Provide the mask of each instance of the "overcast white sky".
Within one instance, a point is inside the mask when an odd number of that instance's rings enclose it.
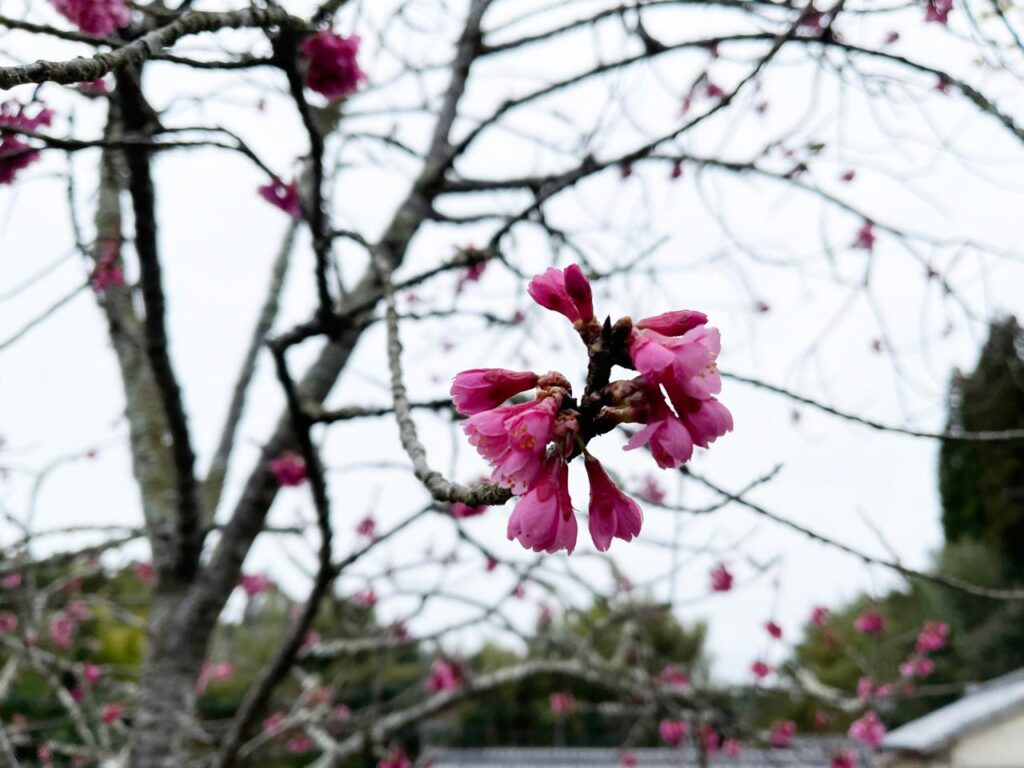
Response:
[[[598,288],[597,312],[638,317],[680,307],[704,310],[723,332],[721,366],[893,424],[942,429],[946,380],[953,365],[971,366],[990,315],[1024,311],[1020,263],[955,246],[966,239],[1003,251],[1020,251],[1022,145],[991,119],[934,90],[926,77],[869,106],[860,87],[821,74],[795,50],[761,86],[768,113],[712,120],[682,147],[689,152],[743,159],[785,134],[788,147],[822,140],[828,145],[811,178],[884,223],[954,244],[905,246],[880,232],[867,291],[861,284],[866,255],[847,247],[861,222],[783,184],[688,166],[683,180],[670,184],[665,166],[640,167],[626,182],[609,172],[551,208],[553,220],[573,233],[599,268],[613,268],[658,243],[641,272],[611,279]],[[884,555],[888,544],[909,565],[924,567],[941,540],[933,442],[876,432],[808,410],[769,393],[727,382],[721,398],[735,415],[736,431],[693,460],[693,468],[732,490],[781,465],[778,477],[751,495],[771,510],[866,551]],[[243,159],[206,150],[161,157],[156,164],[170,331],[201,463],[208,460],[286,219],[254,194],[263,175]],[[70,464],[53,477],[38,497],[36,525],[42,529],[85,523],[139,521],[116,366],[95,301],[84,291],[23,340],[0,353],[0,432],[6,440],[0,463],[13,471],[0,488],[6,510],[26,516],[32,473],[62,455],[101,445],[99,458]],[[765,651],[761,623],[773,615],[792,636],[811,608],[893,583],[893,578],[733,507],[707,517],[681,517],[680,540],[689,548],[719,548],[727,554],[690,555],[670,586],[671,553],[649,542],[672,539],[678,518],[651,510],[639,542],[613,545],[611,554],[636,584],[657,578],[656,596],[676,595],[681,620],[708,619],[716,673],[744,680],[750,662]],[[690,52],[599,82],[515,116],[515,129],[544,136],[545,149],[508,130],[491,134],[461,167],[467,175],[495,177],[566,166],[556,147],[577,148],[580,136],[600,125],[605,135],[588,145],[600,158],[678,119],[678,98],[708,57]],[[456,371],[479,366],[555,368],[581,383],[583,360],[563,319],[529,307],[521,281],[496,263],[458,301],[465,310],[529,311],[523,335],[470,318],[405,326],[409,385],[413,398],[439,397]],[[75,252],[66,208],[65,158],[53,153],[0,195],[0,341],[85,279],[87,269]],[[272,167],[288,177],[305,145],[278,74],[209,75],[154,65],[145,85],[155,105],[168,108],[167,125],[225,125],[240,133]],[[373,461],[405,463],[390,419],[333,427],[325,441],[340,553],[353,545],[352,527],[369,511],[386,527],[417,507],[425,497],[403,469],[350,469]],[[612,26],[518,58],[502,58],[481,66],[467,102],[467,116],[560,75],[635,48]],[[405,192],[414,164],[365,141],[333,147],[344,166],[333,194],[335,223],[375,235]],[[1021,115],[1020,89],[972,67],[970,50],[920,23],[920,8],[876,22],[854,19],[841,28],[852,40],[877,41],[892,27],[904,32],[899,52],[966,72],[1008,112]],[[359,112],[411,105],[444,82],[435,77],[392,79],[397,62],[376,43],[389,3],[379,4],[356,22],[373,88],[349,106]],[[332,405],[387,403],[382,328],[369,331],[331,398]],[[262,360],[229,484],[236,493],[282,402],[267,359]],[[438,18],[434,2],[413,4],[418,33],[394,24],[386,39],[414,62],[446,60],[455,18]],[[471,481],[484,467],[461,438],[433,416],[421,419],[434,466]],[[753,22],[706,10],[651,16],[650,30],[668,40],[754,28]],[[406,272],[412,273],[487,235],[485,226],[461,231],[430,226],[414,244]],[[47,85],[40,94],[62,114],[54,130],[95,137],[103,114],[101,106]],[[376,565],[417,560],[426,543],[451,541],[451,522],[433,516],[374,557]],[[308,243],[303,240],[289,276],[280,328],[307,317],[314,300]],[[258,544],[246,569],[268,571],[297,594],[303,585],[285,554],[302,548],[269,541]],[[476,559],[448,574],[452,584],[481,600],[496,599],[510,584],[501,573],[483,577]],[[387,131],[421,147],[427,119],[395,113],[351,121],[352,130]],[[546,241],[525,232],[507,244],[507,259],[526,275],[539,271],[554,258]],[[29,47],[26,35],[0,36],[0,59],[63,58],[80,51],[60,41]],[[504,537],[508,509],[494,509],[467,524],[472,533],[509,558],[524,554]],[[592,445],[595,454],[630,480],[654,468],[648,456],[622,454],[613,436]],[[97,154],[88,151],[74,157],[79,210],[88,228]],[[721,556],[735,568],[741,588],[706,600],[708,567]],[[744,75],[751,50],[724,50],[711,75],[726,88]],[[595,554],[584,529],[572,564],[592,579],[607,580],[606,557]],[[305,492],[285,491],[274,508],[274,521],[309,514]],[[452,306],[454,275],[419,292],[431,307]],[[445,603],[413,625],[424,631],[450,622],[466,609]],[[964,300],[959,304],[923,275],[926,262],[945,275]],[[65,258],[47,279],[11,299],[6,294],[40,269]],[[339,247],[343,273],[353,280],[365,262],[357,250]],[[514,206],[515,198],[494,195],[448,211]],[[266,46],[258,37],[232,33],[219,39],[233,49]],[[711,498],[690,484],[680,490],[683,503],[698,505]],[[25,2],[0,0],[0,14],[24,16]],[[46,3],[32,2],[30,18],[56,22]],[[512,610],[529,622],[537,611],[530,599]],[[858,167],[858,179],[845,186],[837,178],[846,167]],[[571,9],[536,20],[544,28],[573,13]],[[293,355],[296,371],[313,350],[303,348]],[[514,5],[497,3],[492,26]],[[382,603],[384,614],[401,612],[398,600]],[[754,563],[776,565],[755,580]],[[774,167],[785,171],[788,161],[775,152]],[[480,634],[456,638],[467,649]],[[585,509],[585,486],[573,498]],[[311,2],[285,4],[303,13]]]

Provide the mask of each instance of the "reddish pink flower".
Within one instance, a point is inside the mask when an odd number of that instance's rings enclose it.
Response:
[[[726,738],[722,744],[722,751],[726,756],[734,758],[742,756],[742,745],[740,741],[732,738]]]
[[[471,415],[496,408],[512,397],[537,386],[538,378],[537,374],[530,372],[517,372],[504,369],[483,368],[463,371],[455,376],[450,392],[456,409],[464,415]]]
[[[22,583],[23,578],[21,573],[16,571],[6,575],[0,580],[0,584],[5,588],[16,588]]]
[[[149,563],[138,563],[134,565],[133,570],[136,577],[141,583],[152,583],[156,577],[156,572],[154,566]]]
[[[104,293],[112,287],[124,285],[125,281],[123,268],[120,258],[120,242],[115,239],[109,238],[103,241],[100,254],[90,279],[91,286],[99,293]]]
[[[534,551],[553,553],[563,549],[571,554],[575,547],[577,536],[577,525],[568,491],[568,465],[561,456],[555,455],[545,461],[535,483],[516,505],[508,521],[507,535],[510,540],[517,539],[525,547]]]
[[[576,700],[571,692],[553,692],[550,697],[550,703],[551,711],[557,715],[567,714],[573,712],[576,707]]]
[[[886,629],[887,621],[885,617],[880,613],[873,610],[869,610],[859,616],[854,623],[854,628],[858,631],[867,634],[880,634]]]
[[[488,505],[470,506],[460,502],[454,502],[451,506],[451,512],[453,517],[457,519],[463,519],[476,516],[482,514],[488,509]]]
[[[900,40],[900,33],[894,30],[887,33],[884,39],[884,45],[890,45],[894,44]]]
[[[814,626],[819,627],[823,627],[827,625],[829,613],[828,609],[822,606],[815,606],[812,610],[810,618],[810,623]]]
[[[10,612],[4,611],[0,611],[0,633],[11,633],[17,629],[19,621],[17,616]]]
[[[814,728],[817,730],[822,731],[827,729],[831,723],[832,719],[831,715],[827,711],[818,709],[815,713],[813,723]]]
[[[589,529],[596,548],[600,551],[607,551],[613,538],[619,538],[627,542],[639,534],[643,520],[643,514],[638,504],[628,496],[611,480],[598,460],[585,453],[585,466],[590,484]]]
[[[278,711],[263,719],[261,725],[261,730],[266,734],[272,734],[279,730],[286,718],[286,714],[284,712]]]
[[[264,574],[248,574],[240,577],[238,585],[245,593],[250,600],[263,593],[270,590],[273,586],[273,582]]]
[[[853,181],[856,176],[856,169],[849,169],[845,171],[840,175],[841,181],[848,183]]]
[[[859,679],[857,687],[857,697],[864,700],[877,699],[884,699],[891,695],[892,691],[892,685],[887,683],[875,684],[869,677],[863,677]]]
[[[102,668],[94,664],[84,664],[82,675],[85,682],[90,686],[94,686],[98,683],[102,676]]]
[[[200,694],[204,693],[211,681],[222,682],[230,678],[234,671],[234,664],[230,662],[221,662],[206,664],[201,671],[196,686],[196,691]]]
[[[270,182],[257,188],[258,194],[269,203],[296,219],[302,218],[302,212],[297,181],[293,180],[287,184],[277,177],[273,177]]]
[[[352,596],[352,600],[355,604],[369,607],[374,606],[377,602],[378,598],[374,589],[372,588],[368,588]]]
[[[470,442],[482,456],[495,467],[491,480],[508,487],[515,493],[521,493],[531,486],[541,470],[546,446],[554,437],[555,420],[562,398],[560,394],[545,395],[526,403],[508,405],[475,414],[464,420],[463,429]]]
[[[404,751],[400,748],[396,748],[378,762],[377,768],[412,768],[412,764]]]
[[[361,83],[367,79],[366,73],[361,70],[357,61],[360,40],[358,36],[342,36],[323,30],[307,38],[301,48],[301,53],[307,60],[307,68],[306,81],[309,88],[332,100],[347,97],[356,91]]]
[[[313,743],[310,737],[305,734],[297,734],[288,739],[286,743],[286,748],[289,753],[298,755],[305,754],[313,749]]]
[[[868,220],[865,220],[856,235],[853,245],[854,248],[865,250],[869,252],[873,250],[876,238],[874,231],[874,223]]]
[[[0,130],[0,185],[13,183],[18,173],[39,159],[39,152],[31,147],[23,138],[13,134],[3,134]],[[33,107],[34,113],[29,115],[30,108],[12,100],[0,103],[0,128],[9,128],[19,131],[36,132],[40,126],[50,126],[54,112],[38,105]]]
[[[307,470],[304,458],[293,452],[287,451],[269,462],[268,467],[280,486],[297,486],[303,483],[307,478]]]
[[[699,735],[701,744],[705,753],[709,755],[717,754],[721,747],[721,737],[717,730],[709,723],[701,723],[699,727]]]
[[[797,729],[795,722],[791,720],[775,723],[772,729],[770,736],[770,743],[773,748],[784,748],[789,746],[796,733]]]
[[[659,673],[656,680],[659,686],[670,688],[684,688],[688,686],[690,681],[689,676],[675,665],[669,664],[664,667]]]
[[[454,662],[443,659],[435,659],[431,665],[431,673],[426,683],[427,689],[432,692],[453,691],[461,686],[463,678],[463,672],[461,666]]]
[[[592,301],[592,294],[589,282],[578,265],[572,264],[564,270],[549,268],[544,273],[533,278],[528,286],[528,293],[536,302],[547,309],[561,313],[572,322],[592,320],[594,316]]]
[[[667,335],[655,330],[648,325],[648,319],[639,322],[630,341],[630,354],[635,367],[653,387],[664,386],[674,405],[687,399],[706,399],[721,391],[721,379],[715,362],[720,349],[720,334],[716,328],[699,325],[679,335]]]
[[[622,752],[619,759],[619,766],[622,768],[634,768],[640,764],[637,759],[631,752]]]
[[[917,650],[925,653],[939,650],[945,646],[949,630],[949,624],[942,622],[930,621],[926,621],[923,626],[917,638],[916,645]]]
[[[124,0],[51,0],[54,7],[84,33],[99,36],[107,36],[128,25],[130,21],[130,13]]]
[[[121,720],[124,713],[124,705],[120,703],[114,702],[106,705],[102,710],[102,722],[106,725],[110,725]]]
[[[643,481],[643,485],[638,494],[642,499],[649,501],[655,504],[663,504],[666,498],[666,494],[655,476],[651,475],[647,475]]]
[[[930,659],[918,656],[913,656],[899,665],[899,672],[903,678],[924,677],[930,676],[934,670],[934,663]]]
[[[652,455],[659,467],[666,469],[673,469],[687,462],[693,454],[693,439],[683,423],[663,402],[657,400],[652,402],[649,417],[645,426],[631,437],[624,446],[624,450],[631,450],[648,445]]]
[[[830,764],[830,768],[855,768],[856,764],[856,754],[851,750],[842,750],[834,755]]]
[[[64,614],[59,613],[52,616],[49,626],[49,638],[54,645],[60,648],[70,648],[74,632],[77,626],[76,622]]]
[[[720,563],[710,571],[711,586],[711,590],[717,592],[726,592],[732,589],[734,578],[724,563]]]
[[[869,710],[860,718],[852,723],[848,731],[848,736],[853,739],[876,749],[882,746],[886,729],[875,711]]]
[[[925,21],[938,23],[944,25],[948,25],[948,18],[949,14],[953,8],[953,0],[927,0],[926,7]]]
[[[479,281],[486,269],[488,262],[484,260],[480,260],[467,267],[459,277],[456,288],[456,293],[461,293],[467,284],[472,282],[474,283]],[[467,251],[476,252],[476,249],[468,248]]]
[[[783,632],[781,628],[778,624],[773,621],[768,621],[765,625],[766,630],[770,636],[776,639],[781,639]]]
[[[371,516],[367,516],[359,522],[355,530],[356,530],[357,535],[372,539],[376,537],[376,522]]]
[[[679,410],[679,415],[694,444],[704,448],[709,447],[710,443],[733,429],[733,421],[731,413],[715,397],[702,400],[690,399],[680,400],[677,406]]]
[[[756,678],[760,679],[764,679],[772,673],[772,669],[768,664],[761,660],[757,660],[751,664],[751,671]]]
[[[686,722],[680,720],[665,718],[659,724],[659,735],[662,741],[671,746],[678,746],[688,733],[688,726]]]

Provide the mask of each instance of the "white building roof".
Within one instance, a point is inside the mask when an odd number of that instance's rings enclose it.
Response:
[[[902,751],[926,754],[942,750],[958,737],[970,731],[1024,709],[1024,669],[968,689],[961,699],[890,732],[885,738],[884,747],[889,750]]]
[[[436,749],[431,750],[428,759],[434,768],[618,768],[622,750],[603,748],[528,748]],[[794,740],[792,747],[783,749],[744,747],[741,756],[733,758],[720,754],[709,756],[708,765],[714,768],[822,768],[829,765],[832,757],[841,749],[852,749],[858,756],[858,768],[874,768],[876,764],[870,751],[841,738],[808,738]],[[639,768],[676,768],[698,764],[695,750],[691,747],[673,749],[663,748],[644,748],[628,750],[637,759]]]

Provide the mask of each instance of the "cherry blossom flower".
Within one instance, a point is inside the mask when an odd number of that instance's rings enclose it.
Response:
[[[299,755],[305,754],[313,749],[313,742],[309,736],[305,734],[297,734],[288,739],[286,743],[286,748],[289,753]]]
[[[757,679],[764,679],[772,673],[772,668],[765,662],[761,660],[757,660],[751,664],[751,671]]]
[[[768,621],[765,625],[765,629],[772,638],[779,639],[782,637],[783,632],[781,627],[775,621]]]
[[[672,327],[664,321],[665,315],[639,321],[630,342],[630,356],[636,368],[652,386],[664,386],[677,410],[689,399],[706,399],[721,391],[721,379],[715,362],[720,349],[720,335],[717,329],[705,326],[706,317],[700,313],[667,313],[682,316],[686,319]],[[656,328],[679,331],[667,334]],[[699,324],[689,327],[693,323],[701,320]]]
[[[842,750],[834,755],[830,764],[830,768],[856,768],[856,754],[851,750]]]
[[[860,718],[852,723],[848,731],[848,737],[874,748],[882,747],[886,731],[885,727],[874,710],[869,710]]]
[[[129,9],[123,0],[51,0],[54,7],[81,31],[87,34],[102,36],[109,36],[130,23]]]
[[[292,217],[299,220],[302,216],[302,212],[297,181],[293,180],[287,184],[277,177],[273,177],[270,182],[257,188],[258,193],[263,199]]]
[[[715,592],[726,592],[732,589],[734,578],[732,574],[724,563],[719,563],[709,572],[711,583],[711,590]]]
[[[709,723],[701,723],[698,730],[701,745],[704,751],[708,755],[712,755],[717,754],[721,747],[721,737],[717,730]]]
[[[693,454],[693,439],[678,417],[659,401],[655,401],[652,405],[652,412],[646,425],[632,436],[624,446],[624,450],[632,450],[647,445],[658,466],[664,469],[673,469],[687,462]]]
[[[375,590],[372,588],[368,588],[352,596],[352,601],[358,605],[370,607],[374,606],[378,600]]]
[[[23,578],[22,574],[16,571],[5,575],[0,581],[0,584],[5,588],[15,588],[21,585]]]
[[[376,537],[376,522],[371,516],[367,516],[360,521],[355,530],[358,535],[367,538],[372,539]]]
[[[876,238],[874,231],[874,223],[866,219],[856,234],[853,244],[853,248],[869,251],[873,251]]]
[[[268,463],[268,467],[280,486],[297,486],[303,483],[307,478],[307,470],[305,462],[302,457],[293,452],[287,451]]]
[[[657,685],[668,688],[684,688],[688,686],[690,681],[689,676],[675,665],[669,664],[664,667],[659,673],[656,678]]]
[[[899,670],[901,677],[907,679],[915,677],[927,677],[931,675],[934,670],[934,662],[930,659],[919,656],[913,656],[908,659],[899,665]]]
[[[271,579],[264,574],[246,574],[239,578],[238,585],[245,593],[250,600],[263,593],[270,590],[273,586]]]
[[[814,626],[819,627],[825,627],[828,621],[829,612],[828,609],[822,606],[816,606],[811,610],[810,623]]]
[[[19,173],[39,159],[39,152],[31,147],[22,137],[14,134],[6,134],[0,131],[0,185],[12,184]],[[38,105],[29,107],[12,100],[0,103],[0,129],[9,128],[18,131],[36,132],[41,126],[48,126],[52,123],[53,111]]]
[[[642,489],[637,494],[643,499],[659,505],[664,503],[666,499],[666,494],[657,479],[653,475],[648,475],[644,477]]]
[[[598,460],[586,453],[585,466],[590,484],[589,529],[596,548],[600,551],[607,551],[613,538],[619,538],[627,542],[639,534],[643,520],[643,514],[638,504],[628,496],[611,480]]]
[[[953,0],[926,0],[926,6],[925,21],[938,23],[944,25],[948,25],[948,17],[953,8]]]
[[[0,633],[9,633],[13,632],[17,629],[19,621],[18,617],[13,613],[5,611],[0,611]]]
[[[742,746],[741,742],[733,738],[726,738],[722,744],[722,750],[723,754],[729,757],[734,758],[740,757],[742,753]]]
[[[73,619],[62,613],[57,613],[51,619],[49,625],[49,637],[52,643],[57,647],[66,649],[71,646],[74,632],[77,627],[77,623]]]
[[[433,692],[452,691],[457,689],[462,685],[463,673],[461,666],[454,662],[443,659],[435,659],[431,665],[431,672],[426,684],[427,689]]]
[[[917,638],[916,643],[917,650],[923,652],[930,652],[942,649],[945,645],[949,631],[949,624],[942,622],[930,621],[926,621],[923,626]]]
[[[272,734],[278,731],[286,720],[286,715],[283,711],[278,711],[263,719],[261,723],[261,730],[266,734]]]
[[[832,721],[832,717],[827,711],[819,709],[815,713],[813,723],[814,729],[821,731],[826,730],[830,725]]]
[[[887,621],[885,617],[880,613],[873,610],[869,610],[860,615],[854,622],[854,629],[865,634],[881,634],[886,629]]]
[[[772,729],[769,739],[771,746],[775,748],[784,748],[789,746],[796,733],[797,729],[795,722],[791,720],[775,723]]]
[[[124,285],[125,281],[123,267],[120,260],[120,243],[116,239],[108,238],[103,241],[100,252],[100,256],[90,278],[90,283],[97,292],[104,293],[114,286]]]
[[[542,551],[553,553],[564,549],[571,554],[576,544],[578,530],[568,490],[568,465],[561,456],[555,455],[545,461],[536,482],[527,493],[521,497],[508,521],[507,535],[510,540],[517,540],[526,548],[538,552]]]
[[[533,278],[528,287],[528,293],[538,304],[550,310],[558,312],[574,323],[593,319],[592,293],[589,285],[579,266],[571,265],[564,270],[549,268],[544,273]]]
[[[464,421],[463,430],[480,455],[494,466],[492,480],[511,489],[513,493],[522,493],[531,486],[541,471],[546,446],[554,438],[555,420],[562,401],[562,393],[555,391],[546,391],[537,399],[525,403],[508,405],[474,414]]]
[[[358,36],[340,36],[325,29],[307,38],[301,46],[301,54],[307,60],[306,83],[310,89],[323,95],[332,101],[352,95],[367,78],[357,61],[360,40]]]
[[[470,506],[460,502],[454,502],[451,506],[451,512],[453,517],[457,519],[463,519],[480,515],[487,511],[488,505]]]
[[[124,711],[124,705],[120,703],[115,702],[107,704],[103,707],[101,715],[102,721],[105,725],[111,725],[116,722],[120,721],[123,717]]]
[[[152,583],[156,577],[156,572],[154,566],[149,563],[136,563],[133,567],[134,574],[139,581],[143,583]]]
[[[576,702],[575,698],[571,692],[553,692],[550,697],[550,704],[551,710],[554,714],[559,715],[567,714],[573,712],[576,708]]]
[[[634,768],[640,764],[638,760],[631,752],[622,752],[619,758],[619,766],[622,768]]]
[[[82,676],[84,680],[89,686],[93,686],[97,685],[102,676],[102,668],[94,664],[85,664],[83,667]]]
[[[196,684],[196,690],[199,695],[205,692],[208,686],[211,681],[222,682],[230,678],[234,671],[234,663],[226,661],[206,664],[202,669]]]
[[[512,397],[537,386],[538,375],[531,372],[518,372],[502,369],[479,368],[463,371],[455,376],[450,392],[455,408],[464,415],[472,415],[496,408]]]
[[[678,746],[688,733],[688,726],[686,722],[675,719],[665,718],[659,722],[659,735],[662,741],[671,746]]]
[[[468,284],[479,282],[488,265],[486,260],[481,259],[470,265],[463,271],[458,280],[456,287],[456,294],[461,293]],[[465,251],[472,254],[477,252],[475,248],[467,248]]]

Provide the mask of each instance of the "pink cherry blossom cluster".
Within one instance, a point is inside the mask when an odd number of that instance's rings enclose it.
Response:
[[[606,551],[615,537],[627,541],[638,535],[644,518],[639,505],[622,491],[586,447],[591,439],[629,422],[644,425],[625,445],[627,451],[647,445],[659,467],[677,468],[691,458],[694,445],[704,447],[733,428],[732,416],[715,398],[722,385],[715,363],[720,347],[718,330],[707,326],[707,316],[688,310],[670,312],[633,323],[630,318],[600,322],[594,315],[591,285],[577,264],[563,270],[549,269],[529,282],[528,293],[539,304],[568,318],[587,347],[590,361],[585,390],[577,401],[567,378],[557,371],[542,375],[501,369],[474,369],[460,372],[450,390],[456,410],[468,417],[462,426],[471,444],[494,468],[490,479],[521,497],[508,521],[508,537],[537,552],[574,551],[578,528],[568,490],[568,463],[582,454],[590,485],[589,530],[597,550]],[[630,380],[609,381],[613,365],[638,371],[640,375]],[[533,399],[506,404],[509,399],[536,389]]]
[[[39,159],[39,152],[34,149],[19,136],[5,132],[3,128],[34,132],[43,126],[49,126],[53,118],[53,112],[45,107],[37,106],[30,108],[10,99],[0,104],[0,184],[12,184],[19,172],[23,170]]]
[[[87,34],[102,36],[107,36],[128,25],[130,21],[130,12],[124,0],[51,0],[54,7],[81,31]]]
[[[326,30],[322,30],[306,38],[302,45],[301,54],[306,62],[306,83],[310,89],[323,95],[330,100],[337,100],[351,95],[368,78],[357,62],[360,40],[358,36],[341,36]]]

